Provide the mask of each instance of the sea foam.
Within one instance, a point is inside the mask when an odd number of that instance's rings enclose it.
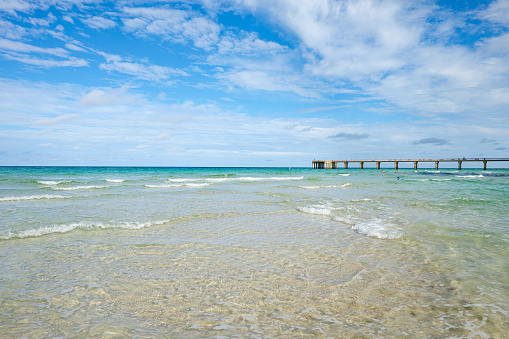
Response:
[[[347,184],[339,185],[333,185],[315,186],[298,186],[299,188],[308,189],[314,189],[331,188],[342,188],[352,185],[349,183],[345,183]]]
[[[355,230],[359,233],[369,236],[376,237],[382,239],[394,239],[398,238],[402,236],[401,232],[390,227],[380,219],[374,219],[372,220],[358,223],[352,226],[351,229]]]
[[[322,205],[318,205],[314,206],[307,206],[297,208],[302,212],[310,214],[323,215],[331,215],[332,211],[333,210],[329,207]]]
[[[222,182],[237,182],[248,181],[246,182],[253,181],[274,181],[297,180],[303,180],[303,175],[298,177],[249,177],[227,178],[170,178],[166,180],[173,182],[195,182],[199,181],[206,182],[211,182],[215,183]]]
[[[45,194],[47,195],[40,195],[20,196],[14,196],[2,197],[1,196],[0,201],[16,201],[31,200],[52,199],[61,199],[68,198],[70,197],[59,195],[51,195]]]
[[[15,232],[9,232],[4,235],[0,235],[0,239],[8,240],[9,239],[16,239],[34,237],[38,237],[51,234],[60,233],[67,233],[77,229],[90,230],[97,229],[120,228],[136,230],[156,225],[162,225],[170,220],[162,220],[160,221],[136,222],[106,223],[99,222],[95,223],[89,222],[81,222],[66,224],[53,225],[32,229]]]
[[[72,181],[65,180],[63,181],[59,181],[43,180],[39,180],[38,183],[44,185],[53,186],[64,183],[68,183]]]
[[[471,174],[473,175],[457,175],[454,177],[461,178],[469,179],[474,178],[481,178],[485,177],[481,174],[477,174],[479,175]]]
[[[355,217],[351,215],[344,215],[346,214],[337,215],[339,210],[328,204],[324,205],[318,205],[298,207],[299,211],[310,214],[332,216],[334,221],[337,221],[348,225],[352,225],[351,229],[356,231],[361,234],[382,239],[395,239],[400,237],[403,235],[399,230],[395,229],[395,226],[381,219],[376,218],[368,221],[360,221]],[[353,202],[370,201],[372,199],[364,198],[365,199],[353,200]]]
[[[108,187],[106,186],[87,185],[86,185],[85,186],[81,186],[65,187],[52,187],[53,190],[57,190],[70,191],[74,190],[93,189],[99,189]]]
[[[199,187],[203,187],[211,185],[211,183],[184,183],[182,184],[169,184],[151,185],[149,184],[145,185],[145,187],[150,188],[163,188],[182,187],[195,187],[195,188]]]

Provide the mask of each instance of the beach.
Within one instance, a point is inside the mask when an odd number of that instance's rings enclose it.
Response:
[[[449,169],[391,170],[360,169],[316,170],[300,168],[178,168],[108,167],[1,167],[0,172],[0,254],[1,258],[0,331],[5,337],[50,338],[174,337],[181,338],[239,337],[288,338],[303,337],[416,338],[505,338],[509,332],[509,170]]]

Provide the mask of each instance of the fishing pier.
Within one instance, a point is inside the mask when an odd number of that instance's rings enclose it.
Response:
[[[419,162],[434,162],[436,171],[439,167],[439,163],[448,162],[454,162],[458,164],[458,170],[462,170],[462,162],[482,162],[486,171],[487,167],[487,163],[494,161],[509,161],[509,158],[445,158],[441,159],[395,159],[361,160],[313,160],[312,165],[313,169],[338,169],[338,164],[343,163],[344,169],[348,169],[349,163],[359,163],[361,169],[363,169],[365,163],[376,163],[376,169],[380,169],[381,163],[388,163],[386,162],[394,163],[394,167],[397,171],[399,168],[399,163],[404,163],[406,162],[414,164],[414,170],[417,170]]]

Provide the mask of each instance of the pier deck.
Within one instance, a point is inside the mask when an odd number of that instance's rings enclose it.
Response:
[[[415,171],[417,170],[419,162],[435,162],[435,169],[438,170],[440,162],[456,162],[458,165],[458,169],[461,170],[462,164],[464,162],[483,162],[485,171],[487,168],[487,163],[493,161],[509,161],[509,158],[443,158],[439,159],[383,159],[361,160],[313,160],[312,165],[313,169],[338,169],[338,163],[344,163],[344,169],[348,169],[349,163],[360,163],[360,169],[364,169],[364,163],[376,163],[376,168],[380,170],[380,164],[388,162],[394,163],[394,166],[397,171],[400,162],[413,162]]]

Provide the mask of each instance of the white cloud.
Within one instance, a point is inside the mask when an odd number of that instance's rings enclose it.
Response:
[[[47,16],[46,18],[35,18],[31,17],[28,19],[30,23],[34,26],[42,26],[46,27],[50,26],[50,24],[54,23],[57,19],[50,11]]]
[[[129,19],[131,18],[123,19],[122,21],[124,25],[124,28],[129,32],[131,32],[139,30],[143,28],[148,24],[148,20],[141,19],[136,17],[136,18]]]
[[[509,35],[503,26],[507,25],[507,1],[492,1],[483,11],[466,13],[442,9],[428,1],[408,0],[260,0],[188,2],[142,2],[126,1],[111,3],[73,0],[45,1],[9,1],[0,20],[0,58],[42,67],[92,66],[85,77],[82,71],[66,72],[17,66],[15,73],[27,79],[46,75],[51,83],[64,79],[69,83],[57,85],[0,79],[0,116],[7,127],[0,130],[0,140],[28,138],[23,147],[53,144],[46,151],[68,150],[87,139],[86,150],[110,161],[113,153],[123,163],[127,150],[134,149],[165,161],[180,153],[183,164],[188,155],[198,152],[220,159],[213,164],[233,164],[231,158],[246,159],[260,157],[279,159],[282,163],[292,158],[357,156],[398,152],[403,156],[418,156],[413,152],[427,152],[426,143],[456,153],[481,153],[486,146],[478,140],[497,140],[500,150],[509,145],[507,130],[509,99]],[[113,28],[110,37],[121,40],[111,45],[83,24],[98,30]],[[346,140],[359,144],[355,149],[338,148],[338,143]],[[35,9],[55,13],[59,22],[39,11],[33,15]],[[75,52],[88,52],[86,60],[72,57]],[[385,116],[375,123],[377,113]]]
[[[21,39],[23,36],[27,34],[27,29],[24,27],[17,25],[16,25],[11,22],[4,20],[0,20],[0,36],[1,36],[8,39]]]
[[[305,113],[318,112],[323,111],[334,110],[346,107],[347,106],[326,106],[324,107],[315,107],[307,109],[300,110],[298,113]]]
[[[486,57],[494,56],[499,57],[503,57],[507,58],[509,54],[509,33],[505,33],[498,36],[487,38],[478,43],[479,50],[485,53]]]
[[[258,38],[258,34],[251,32],[243,32],[233,35],[235,34],[230,33],[222,37],[221,41],[216,45],[217,53],[222,55],[229,54],[252,56],[258,56],[264,54],[271,54],[284,52],[288,48],[275,42],[269,41],[264,41]]]
[[[182,34],[188,39],[193,41],[195,46],[202,49],[207,50],[211,50],[216,43],[219,39],[220,28],[219,25],[213,22],[207,18],[201,17],[195,17],[187,21],[182,24]]]
[[[304,97],[318,97],[319,95],[315,90],[302,87],[298,85],[300,78],[297,76],[283,74],[279,75],[272,72],[262,71],[240,70],[234,70],[223,73],[216,74],[217,77],[242,88],[250,90],[277,91],[288,92],[292,92]]]
[[[128,86],[124,86],[120,88],[106,91],[97,89],[92,90],[82,97],[79,101],[80,105],[93,107],[94,106],[122,105],[133,105],[136,101],[133,97],[128,95]]]
[[[73,18],[69,15],[64,15],[62,18],[63,20],[72,24],[74,24],[74,22]]]
[[[88,66],[88,62],[85,60],[72,57],[65,60],[57,60],[43,59],[31,57],[23,55],[11,54],[7,54],[9,55],[4,55],[5,58],[21,62],[30,65],[48,68],[59,67],[83,67]]]
[[[173,9],[165,7],[125,7],[121,10],[124,16],[122,20],[124,24],[124,29],[129,32],[134,32],[141,36],[155,35],[165,39],[180,43],[193,42],[194,46],[206,50],[211,50],[214,45],[219,41],[219,36],[221,29],[219,25],[208,18],[196,12]]]
[[[28,44],[21,42],[0,38],[0,49],[5,51],[9,51],[25,53],[31,53],[48,54],[61,57],[65,57],[69,54],[65,49],[59,48],[44,48]]]
[[[169,140],[171,137],[171,135],[167,133],[162,133],[160,134],[155,137],[154,136],[154,140],[160,141],[165,140]]]
[[[249,155],[266,156],[296,156],[294,155],[301,156],[310,156],[311,154],[304,152],[295,152],[275,151],[242,151],[239,153],[244,153]]]
[[[87,18],[82,21],[88,26],[94,29],[99,30],[107,29],[117,26],[116,22],[110,19],[102,17],[96,16],[88,18]]]
[[[462,47],[441,47],[423,47],[414,57],[416,63],[412,69],[404,69],[393,73],[377,83],[363,86],[376,94],[401,107],[410,109],[417,113],[428,114],[450,113],[475,115],[481,113],[489,115],[500,115],[500,106],[509,104],[509,83],[507,79],[509,75],[509,67],[507,57],[485,56],[482,49],[475,51]]]
[[[479,14],[479,17],[505,26],[509,26],[509,0],[496,0],[489,4],[488,8],[484,11]]]
[[[464,16],[443,11],[438,7],[426,2],[392,0],[330,1],[324,0],[295,2],[291,0],[250,0],[241,3],[256,15],[268,15],[272,22],[299,39],[306,62],[304,69],[312,80],[322,80],[322,86],[312,85],[315,90],[321,89],[321,93],[325,95],[328,81],[337,81],[335,85],[350,84],[370,94],[374,99],[385,100],[401,109],[413,114],[438,114],[442,113],[475,114],[482,112],[492,115],[500,115],[502,106],[507,104],[509,95],[509,63],[508,36],[504,33],[481,40],[474,48],[452,43],[457,28],[466,25]],[[281,81],[277,81],[279,75],[288,74],[288,70],[263,74],[254,69],[248,69],[251,73],[241,72],[237,78],[233,75],[228,79],[245,88],[278,90],[283,87]],[[500,24],[506,24],[509,17],[509,0],[500,0],[492,3],[479,17]],[[311,82],[307,81],[298,83],[310,87]]]
[[[128,59],[126,60],[120,56],[108,54],[100,52],[101,55],[104,56],[107,62],[100,64],[100,68],[107,71],[114,71],[135,76],[140,79],[154,81],[160,81],[169,79],[172,76],[185,76],[188,74],[181,70],[169,67],[155,65],[151,65],[134,62]]]
[[[233,150],[211,149],[195,149],[190,152],[194,154],[217,155],[221,155],[225,156],[230,155],[238,155],[259,156],[311,156],[311,154],[304,152],[296,152],[274,151],[250,150]]]
[[[103,162],[85,158],[85,163],[104,164],[125,164],[130,150],[139,145],[148,145],[144,148],[137,148],[141,152],[150,152],[155,160],[167,165],[259,165],[260,157],[272,158],[275,165],[308,166],[311,158],[331,158],[372,156],[374,152],[378,156],[394,157],[394,149],[402,156],[424,156],[428,149],[423,147],[416,152],[416,146],[411,142],[431,142],[430,136],[436,136],[449,142],[446,146],[455,154],[479,154],[486,147],[478,141],[495,139],[502,147],[509,144],[506,125],[487,119],[471,121],[433,121],[432,125],[425,121],[395,121],[374,123],[348,124],[333,119],[305,118],[276,118],[268,116],[250,116],[228,111],[212,103],[172,99],[172,104],[151,101],[139,94],[129,94],[127,85],[119,89],[97,89],[66,85],[56,86],[40,83],[0,81],[0,116],[5,124],[27,128],[0,130],[0,140],[11,140],[26,139],[25,145],[42,145],[50,143],[56,146],[45,149],[56,155],[66,155],[65,151],[77,145],[83,140],[88,140],[86,149]],[[359,145],[352,151],[338,149],[337,139],[353,139]],[[189,156],[198,153],[208,157],[195,159],[193,163],[186,162]],[[133,159],[129,164],[140,164],[139,160]],[[38,101],[24,100],[28,97],[38,98]],[[40,128],[58,124],[58,128]],[[88,93],[80,99],[79,93]],[[337,138],[325,138],[332,135]],[[28,129],[35,127],[37,131]]]
[[[16,11],[26,12],[27,11],[31,8],[30,2],[22,0],[2,0],[0,4],[0,11],[6,12],[13,15],[16,15]]]
[[[290,0],[278,1],[263,1],[249,2],[254,11],[268,11],[273,20],[297,36],[305,47],[313,53],[314,57],[309,59],[308,70],[314,74],[329,77],[342,77],[352,79],[357,79],[367,76],[379,75],[392,70],[397,69],[405,64],[405,57],[402,53],[414,47],[419,41],[427,11],[425,7],[411,7],[412,3],[397,1],[328,1],[324,0],[316,1],[295,2]]]
[[[83,48],[72,43],[66,43],[65,46],[67,49],[80,52],[85,52],[87,51]]]
[[[36,121],[35,124],[41,126],[45,126],[58,124],[72,120],[79,119],[81,115],[77,114],[66,114],[64,115],[59,116],[52,118],[43,118]]]
[[[88,66],[88,62],[86,60],[68,56],[68,51],[62,48],[44,48],[16,41],[0,38],[0,51],[3,51],[4,58],[21,62],[30,65],[48,68],[59,67],[81,67]],[[62,58],[65,59],[43,59],[39,57],[28,55],[26,54],[44,54]]]

